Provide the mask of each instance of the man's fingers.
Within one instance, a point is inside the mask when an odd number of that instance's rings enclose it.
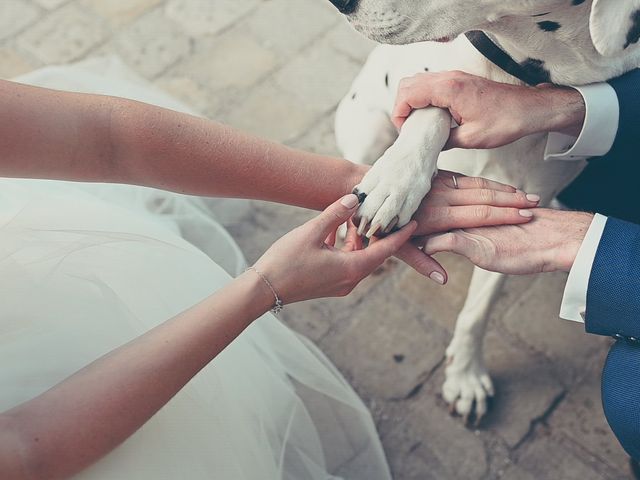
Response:
[[[470,206],[444,207],[432,207],[427,209],[424,214],[428,221],[421,223],[425,226],[416,232],[417,235],[428,235],[433,233],[457,229],[462,229],[487,226],[514,225],[527,223],[531,221],[534,215],[533,210],[529,209],[510,208],[485,205],[474,205]]]
[[[405,102],[400,101],[396,103],[396,104],[392,113],[391,118],[392,122],[397,129],[400,130],[402,126],[411,113],[412,113],[413,109],[409,104]]]
[[[437,283],[445,285],[448,280],[448,276],[446,270],[434,259],[431,256],[427,255],[412,242],[407,242],[396,252],[395,256],[404,262],[422,275],[430,278]]]
[[[468,149],[473,147],[467,131],[467,127],[463,125],[451,129],[449,137],[444,147],[444,151],[445,150],[456,148]]]
[[[464,247],[467,242],[465,241],[464,237],[457,232],[448,232],[450,233],[441,234],[429,237],[425,240],[423,252],[424,255],[432,255],[443,252],[451,252],[464,255],[465,249]]]
[[[452,206],[479,205],[489,205],[499,207],[509,207],[522,209],[536,207],[540,201],[540,197],[536,195],[529,195],[523,192],[507,192],[490,189],[459,189],[447,193],[447,203]]]
[[[417,226],[417,222],[412,221],[400,230],[384,238],[380,239],[369,245],[366,249],[362,250],[362,257],[368,264],[370,268],[374,268],[388,258],[396,253],[411,237],[415,231]]]
[[[349,194],[338,200],[328,207],[315,218],[306,223],[305,227],[312,229],[314,237],[323,242],[331,233],[336,231],[337,228],[348,220],[354,213],[358,204],[358,197],[353,194]]]

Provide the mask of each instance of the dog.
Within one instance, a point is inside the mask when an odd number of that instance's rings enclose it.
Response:
[[[501,148],[490,150],[456,150],[441,152],[449,136],[452,120],[448,111],[432,107],[413,112],[399,134],[391,123],[390,115],[400,80],[417,72],[461,70],[504,83],[523,84],[480,53],[464,32],[479,33],[494,42],[520,68],[541,81],[574,86],[606,81],[640,66],[640,0],[329,0],[342,12],[357,31],[382,44],[374,49],[336,112],[336,142],[343,155],[351,161],[374,165],[356,188],[364,200],[357,214],[360,220],[359,232],[368,236],[408,223],[431,186],[431,180],[439,167],[470,175],[490,178],[541,196],[541,206],[549,205],[557,194],[573,180],[585,166],[583,161],[544,160],[545,134],[533,135]],[[486,414],[488,397],[494,396],[494,389],[483,358],[482,343],[491,309],[504,281],[505,276],[475,268],[466,301],[458,317],[452,340],[446,351],[447,363],[443,394],[452,411],[468,419],[474,415],[478,422]]]

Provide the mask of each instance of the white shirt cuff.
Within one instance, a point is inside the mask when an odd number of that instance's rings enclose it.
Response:
[[[607,217],[596,214],[589,228],[577,255],[567,281],[561,306],[560,317],[564,319],[584,323],[584,318],[586,311],[587,293],[591,272],[599,244],[607,221]]]
[[[585,120],[579,138],[556,132],[551,132],[548,137],[545,153],[545,160],[583,160],[588,158],[602,156],[608,153],[613,145],[617,134],[619,123],[619,102],[615,90],[607,83],[598,83],[574,88],[580,92],[584,99],[586,108]]]

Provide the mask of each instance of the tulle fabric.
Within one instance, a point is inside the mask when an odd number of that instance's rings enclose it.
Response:
[[[0,410],[6,410],[41,393],[105,353],[134,338],[218,290],[244,268],[244,260],[236,244],[214,218],[211,210],[229,213],[244,204],[213,204],[209,201],[139,187],[9,179],[0,180]],[[120,447],[75,478],[84,480],[107,479],[325,480],[329,479],[384,480],[391,478],[370,414],[349,385],[317,348],[269,314],[258,320],[197,376],[174,399]],[[46,68],[20,78],[22,82],[76,91],[89,91],[129,97],[183,111],[191,110],[130,73],[119,60],[109,57],[72,66]]]

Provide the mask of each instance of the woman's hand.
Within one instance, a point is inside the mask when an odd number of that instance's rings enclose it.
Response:
[[[394,255],[410,238],[416,228],[416,222],[412,221],[401,230],[362,249],[362,244],[350,219],[357,209],[358,199],[355,195],[350,194],[335,202],[314,219],[297,228],[276,242],[255,264],[255,268],[267,278],[285,304],[316,298],[345,296],[351,292],[361,280],[368,276],[389,257]],[[333,247],[336,229],[349,220],[349,227],[345,245],[341,250]],[[272,293],[265,284],[264,294],[273,297]]]
[[[534,220],[529,223],[522,225],[477,228],[455,231],[430,237],[425,242],[424,253],[431,255],[438,252],[449,251],[466,257],[473,263],[483,269],[508,274],[529,274],[556,271],[569,271],[572,267],[580,247],[593,219],[593,214],[577,212],[561,211],[546,209],[534,209]]]
[[[414,217],[419,224],[414,235],[418,236],[458,229],[487,226],[524,224],[529,222],[533,215],[530,209],[538,206],[541,198],[535,194],[528,194],[508,185],[478,177],[468,177],[455,172],[440,170],[433,181],[431,192],[425,197]]]
[[[535,87],[518,86],[491,81],[484,78],[458,71],[437,73],[423,73],[401,80],[392,119],[399,130],[413,110],[433,106],[449,110],[459,127],[452,129],[446,148],[487,149],[506,145],[532,133],[557,131],[578,136],[584,122],[586,108],[581,94],[576,89],[546,85]]]

